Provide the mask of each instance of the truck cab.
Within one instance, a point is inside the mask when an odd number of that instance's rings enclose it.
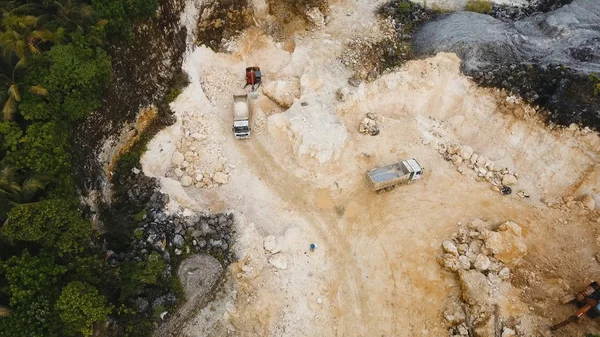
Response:
[[[232,129],[236,138],[249,138],[250,133],[250,129],[249,122],[247,121],[235,121],[234,120]]]

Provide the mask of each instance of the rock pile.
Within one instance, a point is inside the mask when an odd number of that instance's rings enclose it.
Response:
[[[476,175],[477,180],[489,182],[494,190],[506,194],[503,190],[503,186],[512,186],[518,184],[518,174],[507,168],[500,168],[496,167],[496,163],[485,156],[475,153],[473,149],[469,146],[453,144],[452,143],[447,145],[439,144],[439,152],[445,160],[450,161],[456,166],[458,172],[465,174],[467,169],[472,170]],[[523,196],[527,196],[524,192]]]
[[[359,126],[359,132],[363,134],[368,134],[372,136],[378,135],[380,132],[379,128],[376,121],[377,117],[375,114],[371,113],[367,113],[366,116],[361,122]]]
[[[501,300],[505,300],[511,286],[508,281],[511,275],[508,265],[514,266],[519,263],[526,254],[527,250],[520,226],[510,221],[505,222],[493,230],[493,225],[480,219],[476,219],[466,226],[461,228],[442,243],[443,255],[439,257],[438,262],[447,270],[457,273],[462,292],[462,298],[458,303],[454,301],[449,303],[444,311],[444,315],[449,327],[449,337],[468,336],[491,337],[495,336],[495,307]],[[504,331],[514,331],[505,327]]]
[[[555,199],[545,197],[540,200],[549,207],[562,210],[567,212],[572,211],[579,211],[580,215],[585,215],[596,210],[596,202],[593,196],[586,194],[577,199],[572,196],[559,197]]]
[[[221,257],[222,263],[229,264],[233,259],[230,247],[232,243],[233,225],[233,214],[224,214],[204,215],[187,217],[167,214],[159,208],[153,207],[148,210],[146,214],[142,215],[140,225],[134,232],[135,239],[130,243],[131,249],[125,253],[118,253],[110,252],[107,260],[109,264],[114,267],[118,266],[121,262],[131,260],[140,260],[152,252],[157,252],[161,254],[167,264],[169,274],[171,268],[169,264],[171,260],[170,254],[180,255],[184,253],[199,252],[207,253],[211,255]]]
[[[230,173],[236,168],[233,164],[228,164],[228,160],[219,144],[220,141],[215,134],[216,132],[205,119],[212,117],[201,114],[194,115],[196,121],[184,123],[182,131],[184,135],[177,146],[177,151],[174,152],[171,158],[171,170],[167,172],[166,176],[179,181],[183,187],[187,187],[194,186],[198,188],[214,188],[228,183]]]
[[[232,214],[196,214],[181,209],[170,215],[163,211],[170,198],[158,191],[159,187],[157,179],[129,171],[126,175],[118,177],[119,187],[110,212],[102,215],[102,220],[110,230],[107,235],[118,236],[120,241],[114,238],[109,241],[113,250],[106,250],[106,262],[108,266],[115,268],[123,264],[130,266],[144,261],[156,266],[164,266],[158,277],[167,280],[174,275],[180,259],[172,259],[173,255],[187,256],[195,253],[209,255],[217,259],[222,268],[226,268],[234,259],[231,250],[234,231],[234,220]],[[135,289],[136,298],[133,303],[141,315],[152,315],[155,310],[172,308],[179,300],[170,288],[161,288],[148,284],[144,284]],[[131,237],[128,228],[136,228]],[[135,213],[143,205],[141,213]]]

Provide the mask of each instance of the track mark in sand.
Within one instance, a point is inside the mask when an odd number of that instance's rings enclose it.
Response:
[[[391,330],[392,336],[396,336],[397,334],[398,310],[395,304],[395,301],[398,293],[397,288],[397,284],[395,275],[394,270],[395,263],[391,262],[390,261],[387,251],[383,246],[380,246],[386,264],[389,268],[391,279],[393,284],[392,295],[392,299],[390,302],[392,316],[391,325]]]
[[[352,245],[347,239],[347,234],[340,231],[338,226],[327,226],[328,219],[332,224],[338,217],[333,208],[329,211],[312,206],[310,196],[317,195],[317,190],[310,188],[298,181],[296,177],[284,171],[274,160],[270,153],[255,139],[251,141],[235,144],[246,157],[246,161],[266,185],[282,199],[296,210],[302,213],[309,224],[317,233],[322,241],[327,243],[329,252],[333,253],[335,270],[337,278],[343,281],[339,286],[337,300],[344,301],[337,304],[338,308],[342,313],[339,325],[336,329],[339,336],[348,336],[350,331],[355,335],[364,336],[362,332],[368,324],[364,315],[368,311],[366,306],[368,302],[368,296],[360,290],[359,284],[362,278],[360,267],[352,253]],[[261,175],[265,172],[269,175]]]

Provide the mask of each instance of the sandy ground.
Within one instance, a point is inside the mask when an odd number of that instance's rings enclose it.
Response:
[[[143,159],[145,174],[161,177],[164,189],[177,204],[193,210],[234,211],[238,222],[236,252],[241,261],[231,267],[222,292],[212,304],[198,309],[192,318],[178,325],[176,336],[447,336],[447,328],[441,314],[444,303],[459,293],[457,279],[437,264],[441,241],[457,229],[457,223],[483,218],[499,222],[511,220],[523,226],[529,250],[525,264],[514,269],[515,317],[532,317],[540,326],[561,320],[576,308],[559,304],[559,297],[600,277],[600,265],[596,261],[598,224],[594,212],[548,208],[540,199],[593,194],[600,203],[598,155],[600,151],[599,135],[570,129],[552,130],[528,114],[532,108],[510,103],[500,91],[479,88],[459,72],[460,61],[454,54],[441,54],[428,59],[411,61],[401,69],[355,89],[346,83],[351,72],[337,60],[350,38],[381,35],[372,12],[379,2],[365,0],[333,2],[329,24],[323,29],[298,33],[288,41],[274,41],[257,29],[250,29],[230,45],[230,53],[215,53],[201,46],[190,51],[184,67],[193,82],[173,104],[179,122],[155,137]],[[497,163],[520,173],[518,186],[532,197],[502,196],[470,174],[461,174],[438,153],[438,145],[451,142],[468,145]],[[257,64],[263,69],[265,85],[272,81],[300,94],[289,109],[282,108],[261,93],[251,102],[254,114],[251,139],[238,141],[231,132],[232,106],[231,95],[242,90],[244,67]],[[424,179],[380,195],[369,190],[363,177],[366,170],[414,156],[425,168]],[[206,171],[221,165],[227,169],[228,183],[213,188],[183,187],[170,175],[172,154],[178,149],[194,147],[196,164]],[[377,114],[381,133],[373,137],[357,133],[358,125],[368,111]],[[595,322],[585,318],[555,335],[577,336],[600,331]],[[351,93],[345,102],[336,101],[335,92],[345,86]],[[189,135],[201,132],[202,142]],[[308,251],[311,243],[318,244],[314,252]]]

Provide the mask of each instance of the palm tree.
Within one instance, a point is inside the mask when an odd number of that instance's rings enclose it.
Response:
[[[19,73],[20,67],[19,62],[13,66],[10,65],[10,57],[5,57],[4,59],[0,59],[0,91],[5,92],[0,94],[0,104],[2,104],[3,119],[6,121],[13,121],[17,114],[17,108],[18,104],[21,100],[21,89],[23,85],[17,82],[16,77],[21,74]],[[31,86],[26,89],[31,93],[40,96],[47,97],[48,92],[43,86]]]
[[[5,167],[0,170],[0,199],[3,199],[13,206],[18,205],[30,204],[35,203],[50,181],[49,177],[39,176],[34,176],[23,179],[14,168]]]
[[[26,15],[20,16],[4,11],[2,16],[1,25],[3,30],[0,34],[0,46],[5,56],[9,54],[14,54],[18,57],[20,61],[25,61],[29,54],[40,54],[39,43],[53,40],[53,34],[49,31],[38,26],[38,17],[31,15]]]
[[[10,308],[3,306],[0,305],[0,317],[7,317],[11,315],[11,311]]]
[[[93,6],[85,3],[71,0],[61,0],[54,3],[57,9],[57,15],[66,25],[71,30],[76,30],[83,35],[85,27],[92,25],[94,13]]]

